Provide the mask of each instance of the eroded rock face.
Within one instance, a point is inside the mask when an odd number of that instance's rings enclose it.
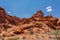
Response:
[[[60,19],[58,19],[57,24],[59,27],[60,25]]]
[[[35,13],[31,18],[19,18],[15,16],[12,16],[8,14],[7,13],[1,6],[0,9],[0,34],[3,34],[4,36],[11,36],[17,34],[17,35],[21,33],[23,34],[26,32],[28,32],[28,30],[30,30],[30,29],[34,31],[34,32],[38,30],[39,31],[40,29],[40,32],[47,32],[52,29],[55,30],[56,29],[60,29],[60,19],[58,18],[54,18],[54,17],[50,15],[48,16],[44,16],[43,12],[40,10],[41,11],[37,11],[36,15]],[[22,33],[22,32],[23,32],[24,33]],[[28,34],[29,34],[30,33],[28,33]],[[8,34],[9,35],[7,35],[7,34]]]
[[[0,8],[0,23],[7,23],[15,25],[17,25],[20,21],[21,20],[17,17],[12,16],[8,15],[6,11],[1,7]]]
[[[45,16],[44,15],[42,11],[40,10],[38,11],[36,11],[38,12],[31,17],[37,18],[41,18]]]
[[[44,15],[42,11],[40,9],[39,12],[38,10],[36,14],[32,14],[34,15],[30,18],[33,19],[35,21],[39,21],[43,19]]]
[[[4,9],[0,7],[0,23],[5,23],[5,17],[6,13]]]

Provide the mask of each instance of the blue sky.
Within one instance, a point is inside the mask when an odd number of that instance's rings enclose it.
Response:
[[[60,18],[60,0],[0,0],[0,7],[1,5],[4,9],[5,8],[6,11],[11,15],[18,16],[16,17],[24,18],[25,17],[26,18],[30,17],[39,10],[42,10],[46,16],[47,15],[50,14],[56,17]],[[47,6],[51,6],[52,10],[51,12],[47,12],[46,7],[49,7]]]

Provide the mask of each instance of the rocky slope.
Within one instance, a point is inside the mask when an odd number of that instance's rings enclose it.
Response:
[[[14,16],[9,15],[4,9],[5,8],[0,7],[0,35],[4,35],[2,36],[6,37],[10,36],[8,37],[13,36],[20,35],[24,35],[28,36],[26,35],[31,36],[29,35],[40,33],[38,35],[42,37],[50,38],[54,37],[52,33],[51,35],[47,33],[50,33],[48,32],[53,33],[54,30],[60,30],[60,18],[56,18],[51,15],[45,16],[44,15],[42,11],[40,10],[38,11],[34,14],[33,15],[31,18],[21,18]]]

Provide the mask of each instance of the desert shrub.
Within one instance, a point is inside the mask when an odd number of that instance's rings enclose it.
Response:
[[[10,40],[19,40],[19,38],[15,38],[17,37],[13,38],[15,37],[7,39]]]
[[[29,32],[31,35],[34,34],[33,30],[29,30]]]
[[[55,38],[58,38],[59,32],[59,30],[55,30],[53,33],[55,36]]]
[[[23,36],[23,40],[24,39],[27,37]]]

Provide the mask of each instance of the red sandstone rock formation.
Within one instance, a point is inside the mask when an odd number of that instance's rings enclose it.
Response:
[[[22,18],[22,19],[15,16],[11,16],[11,15],[7,14],[7,12],[2,7],[0,7],[0,34],[2,34],[3,33],[4,36],[7,36],[7,34],[8,34],[8,36],[11,36],[11,35],[18,34],[23,32],[24,33],[25,31],[24,30],[30,30],[30,29],[35,30],[36,29],[36,30],[39,29],[40,31],[41,29],[44,30],[44,32],[49,31],[51,29],[55,30],[55,29],[60,29],[60,19],[59,18],[54,18],[53,16],[50,15],[49,16],[44,16],[43,12],[41,10],[40,11],[37,11],[38,12],[31,17],[31,18]],[[36,29],[36,28],[38,28]],[[42,31],[41,31],[42,32]],[[4,33],[5,32],[5,33]],[[9,33],[9,34],[8,33]]]
[[[1,25],[3,23],[7,24],[5,23],[16,25],[20,22],[20,19],[18,17],[12,16],[11,16],[8,14],[7,13],[4,9],[0,7],[0,21]]]

